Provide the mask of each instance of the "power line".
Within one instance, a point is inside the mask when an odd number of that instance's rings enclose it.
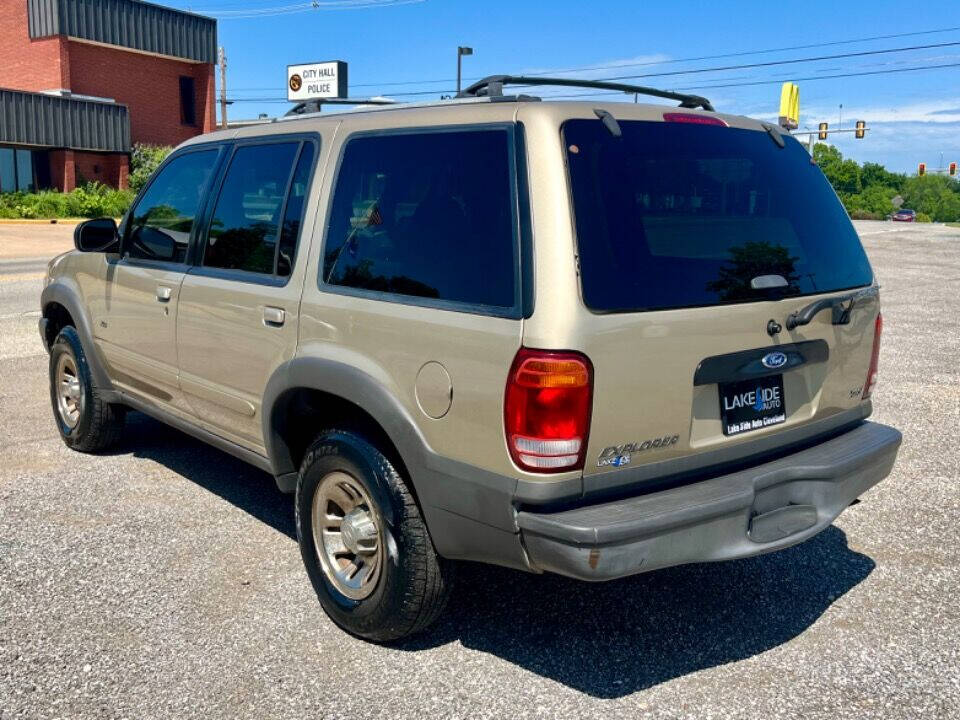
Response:
[[[749,86],[780,83],[790,81],[794,82],[823,80],[843,78],[881,75],[960,67],[960,63],[952,63],[930,66],[923,66],[907,68],[899,68],[861,72],[793,78],[784,78],[768,80],[699,86],[700,89],[706,89]],[[689,90],[697,88],[683,88]]]
[[[584,67],[521,73],[528,76],[547,76],[553,73],[574,72],[581,72],[611,69],[618,67],[636,67],[720,59],[816,48],[827,47],[873,41],[942,33],[957,31],[960,27],[947,28],[877,36],[862,38],[783,47],[695,57],[660,61],[646,61],[638,63],[608,64],[589,67]]]
[[[895,48],[854,52],[765,62],[671,71],[667,72],[614,76],[599,79],[610,81],[656,77],[663,77],[732,70],[748,69],[856,57],[869,56],[938,48],[960,46],[960,42],[948,42]],[[424,80],[420,81],[399,81],[376,83],[353,84],[353,88],[366,87],[380,87],[441,82],[454,82],[454,80]],[[610,66],[598,66],[593,68],[578,68],[545,72],[527,73],[536,76],[544,76],[554,73],[579,72],[595,69],[610,69]],[[806,46],[797,46],[793,48],[783,48],[783,50],[794,49],[801,47],[816,47],[865,41],[867,40],[849,40]],[[758,50],[710,57],[729,57],[770,52],[775,50]],[[250,91],[269,90],[274,88],[252,88],[236,88],[240,91]],[[940,31],[921,31],[927,33],[952,31],[960,28],[951,28]],[[427,94],[425,93],[393,93],[398,95],[407,94]],[[451,90],[435,90],[434,92],[451,92]],[[695,59],[664,62],[685,62]],[[881,37],[898,37],[896,36],[877,36]],[[475,80],[480,78],[470,78],[467,80]],[[908,33],[902,35],[909,35],[918,33]]]
[[[781,83],[787,81],[814,81],[855,77],[883,75],[960,67],[960,62],[939,65],[889,69],[882,70],[824,75],[795,78],[781,78],[719,84],[681,87],[672,89],[676,91],[686,91],[751,86]],[[602,92],[578,93],[550,96],[550,99],[571,99],[593,97],[606,97],[621,96],[625,93],[612,91]],[[288,102],[285,98],[271,97],[263,98],[235,98],[232,102],[252,102],[271,103]],[[421,93],[405,93],[409,95],[415,95],[434,94],[434,90]]]
[[[808,77],[785,77],[742,82],[735,82],[720,84],[679,87],[670,89],[680,92],[711,89],[776,84],[789,81],[814,81],[854,77],[882,75],[960,67],[960,63],[945,64],[929,66],[922,66],[871,71],[812,76]],[[624,95],[624,93],[609,91],[605,92],[576,93],[563,95],[550,96],[550,99],[569,99],[593,97],[611,97]]]
[[[811,62],[905,52],[927,49],[950,47],[960,46],[960,41],[886,49],[853,52],[783,60],[695,69],[608,77],[600,79],[607,81],[615,81],[641,78],[674,76],[731,70],[736,70],[804,63]]]
[[[259,18],[321,10],[344,10],[363,9],[422,3],[427,0],[315,0],[311,2],[263,8],[249,8],[237,10],[225,10],[213,9],[192,11],[200,14],[212,16],[222,20]]]

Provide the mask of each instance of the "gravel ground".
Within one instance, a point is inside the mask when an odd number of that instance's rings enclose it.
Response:
[[[58,441],[46,392],[46,359],[35,332],[39,283],[32,259],[68,243],[70,229],[0,226],[0,600],[0,718],[337,717],[574,717],[955,718],[960,716],[960,501],[957,496],[960,431],[960,230],[926,225],[857,224],[883,285],[885,334],[875,418],[903,429],[904,444],[894,473],[822,534],[801,546],[751,560],[668,569],[600,586],[479,566],[465,566],[447,613],[431,633],[400,647],[384,648],[357,641],[336,629],[320,611],[301,566],[289,498],[277,492],[270,477],[143,416],[131,415],[123,447],[101,458],[72,453]],[[16,241],[26,249],[3,254]]]

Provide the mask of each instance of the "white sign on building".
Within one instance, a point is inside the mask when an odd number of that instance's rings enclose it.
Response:
[[[292,102],[300,102],[313,99],[334,98],[344,98],[348,97],[347,72],[347,63],[342,61],[330,61],[287,66],[287,88],[288,100]]]

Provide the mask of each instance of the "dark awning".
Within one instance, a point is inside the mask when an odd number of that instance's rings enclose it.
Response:
[[[136,0],[28,0],[29,34],[33,39],[60,35],[204,63],[215,63],[217,54],[216,35],[216,23],[214,19]]]
[[[110,152],[129,152],[131,148],[130,121],[127,107],[123,105],[42,94],[0,89],[0,143]]]

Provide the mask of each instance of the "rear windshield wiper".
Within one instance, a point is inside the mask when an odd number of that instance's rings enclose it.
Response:
[[[873,286],[846,295],[818,300],[789,315],[786,320],[786,329],[791,331],[800,326],[809,324],[818,313],[828,308],[832,310],[832,325],[844,325],[850,323],[850,315],[857,302],[864,299],[878,296],[879,286]]]
[[[778,127],[769,123],[762,123],[762,125],[770,137],[777,146],[782,149],[785,147],[785,141]]]
[[[607,110],[596,108],[594,112],[612,136],[618,138],[622,137],[622,131],[620,125],[612,114]]]

